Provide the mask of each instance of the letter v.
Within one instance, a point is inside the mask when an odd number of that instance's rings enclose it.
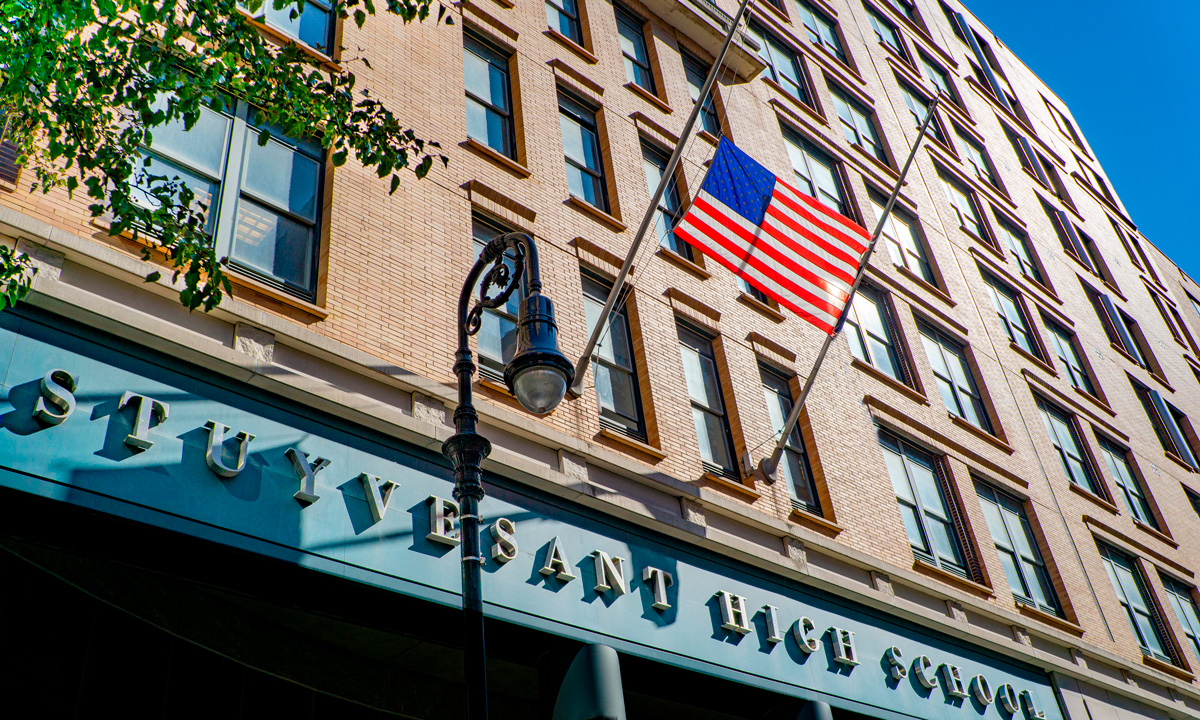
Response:
[[[365,496],[373,518],[376,523],[380,522],[386,514],[388,501],[392,492],[399,485],[391,480],[380,482],[380,477],[362,473],[357,477],[363,487]]]

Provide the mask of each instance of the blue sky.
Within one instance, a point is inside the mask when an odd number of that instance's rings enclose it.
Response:
[[[1196,140],[1200,111],[1200,0],[1152,0],[1136,3],[1113,0],[964,0],[965,5],[1065,101],[1139,230],[1194,278],[1200,279],[1200,230],[1197,226],[1200,192],[1193,180],[1200,165],[1200,144]]]

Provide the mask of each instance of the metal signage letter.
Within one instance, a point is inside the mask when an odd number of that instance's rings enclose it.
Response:
[[[1010,684],[1006,683],[999,686],[996,690],[996,698],[1002,710],[1008,715],[1014,715],[1019,709],[1018,697],[1013,687]]]
[[[594,589],[599,593],[603,593],[613,589],[618,597],[625,594],[629,591],[625,581],[623,565],[624,559],[619,557],[611,557],[603,551],[595,550],[593,554],[597,581]]]
[[[809,635],[816,628],[814,623],[809,617],[802,617],[792,625],[792,632],[801,650],[807,654],[811,654],[820,650],[821,646],[820,640]]]
[[[544,563],[539,571],[543,575],[556,577],[559,581],[568,582],[573,580],[577,577],[569,571],[571,566],[562,547],[559,537],[555,536],[547,545]]]
[[[223,460],[225,433],[231,428],[221,423],[209,420],[205,425],[209,432],[206,455],[206,463],[212,472],[222,478],[232,478],[245,468],[247,456],[248,446],[255,436],[244,432],[239,432],[234,436],[234,440],[237,445],[237,460],[233,468],[228,467]]]
[[[982,674],[974,676],[970,683],[970,691],[978,702],[986,707],[994,701],[994,695],[989,682]]]
[[[1032,694],[1029,690],[1022,690],[1019,695],[1021,705],[1028,720],[1045,720],[1045,714],[1036,708]]]
[[[300,451],[293,447],[285,451],[285,455],[290,461],[301,483],[301,489],[292,496],[300,503],[306,506],[316,502],[320,499],[315,493],[315,475],[330,464],[329,460],[318,457],[313,463],[308,461],[308,454]]]
[[[784,641],[784,637],[778,632],[778,625],[777,608],[770,605],[764,605],[762,609],[763,611],[767,631],[765,641],[773,645]]]
[[[673,584],[673,577],[671,573],[657,568],[646,566],[643,571],[643,581],[652,588],[654,600],[652,607],[657,610],[663,611],[671,608],[667,595],[667,587]]]
[[[489,528],[494,544],[491,551],[491,557],[500,564],[506,563],[516,558],[518,553],[518,546],[515,536],[516,529],[514,523],[507,518],[501,518],[496,520]]]
[[[889,648],[885,652],[885,661],[889,666],[889,673],[891,678],[897,681],[901,680],[907,677],[908,671],[905,665],[902,650],[898,647],[894,646]]]
[[[380,482],[380,477],[362,473],[357,477],[363,489],[374,522],[379,523],[384,517],[387,510],[387,504],[393,491],[399,485],[391,480]]]
[[[750,633],[752,629],[749,624],[749,617],[746,611],[745,598],[725,591],[720,591],[716,594],[719,599],[722,622],[721,628],[744,635]]]
[[[132,449],[144,451],[152,447],[154,441],[149,439],[150,424],[153,418],[157,418],[158,425],[164,423],[167,419],[169,412],[169,405],[156,399],[126,391],[122,396],[118,404],[118,410],[132,403],[135,408],[135,419],[133,425],[132,432],[124,439],[124,443]]]
[[[920,655],[914,659],[912,670],[919,683],[926,689],[931,689],[938,686],[939,684],[936,674],[929,674],[934,667],[932,662],[926,655]]]
[[[851,667],[857,666],[859,664],[854,643],[854,632],[831,626],[830,631],[833,642],[833,650],[835,662]]]
[[[453,501],[430,495],[426,501],[429,507],[429,514],[430,531],[425,537],[431,541],[451,546],[459,546],[461,539],[455,527],[455,520],[459,514],[459,505]]]
[[[954,698],[965,698],[967,695],[961,675],[960,668],[945,662],[941,667],[941,672],[944,683],[944,688],[947,695]]]
[[[76,401],[73,394],[78,384],[77,379],[66,370],[52,369],[41,379],[39,388],[40,392],[32,416],[46,427],[59,425],[72,414],[76,406]]]

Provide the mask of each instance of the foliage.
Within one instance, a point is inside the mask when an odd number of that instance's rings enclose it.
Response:
[[[28,255],[18,253],[13,249],[0,243],[0,311],[14,305],[28,293],[32,280],[32,276],[36,271]]]
[[[139,149],[152,144],[154,128],[181,121],[189,130],[197,121],[203,104],[219,108],[237,98],[258,109],[258,122],[295,138],[317,135],[336,166],[351,157],[390,181],[394,193],[405,168],[424,178],[435,160],[447,161],[436,142],[423,140],[367,89],[356,89],[355,66],[371,67],[366,57],[344,58],[336,68],[295,43],[275,43],[248,18],[263,5],[257,0],[0,0],[0,104],[11,120],[7,139],[20,145],[22,160],[36,171],[32,190],[86,191],[92,216],[111,218],[113,235],[127,233],[147,243],[146,260],[161,251],[176,280],[184,278],[180,301],[190,309],[212,310],[231,286],[206,229],[207,208],[183,181],[157,166],[144,164]],[[425,20],[435,0],[385,0],[385,11],[408,22]],[[332,0],[332,15],[362,25],[376,10],[373,0]],[[19,276],[17,255],[0,255],[0,282]],[[293,19],[303,12],[305,0],[267,0],[278,10],[291,9]],[[452,23],[444,5],[438,5],[437,22]],[[258,142],[265,145],[271,133],[261,131]]]

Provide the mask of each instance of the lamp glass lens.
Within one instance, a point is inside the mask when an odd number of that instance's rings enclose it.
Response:
[[[515,394],[521,405],[531,412],[537,414],[545,414],[554,410],[564,397],[567,389],[566,375],[556,368],[541,366],[533,366],[521,371],[513,380]]]

